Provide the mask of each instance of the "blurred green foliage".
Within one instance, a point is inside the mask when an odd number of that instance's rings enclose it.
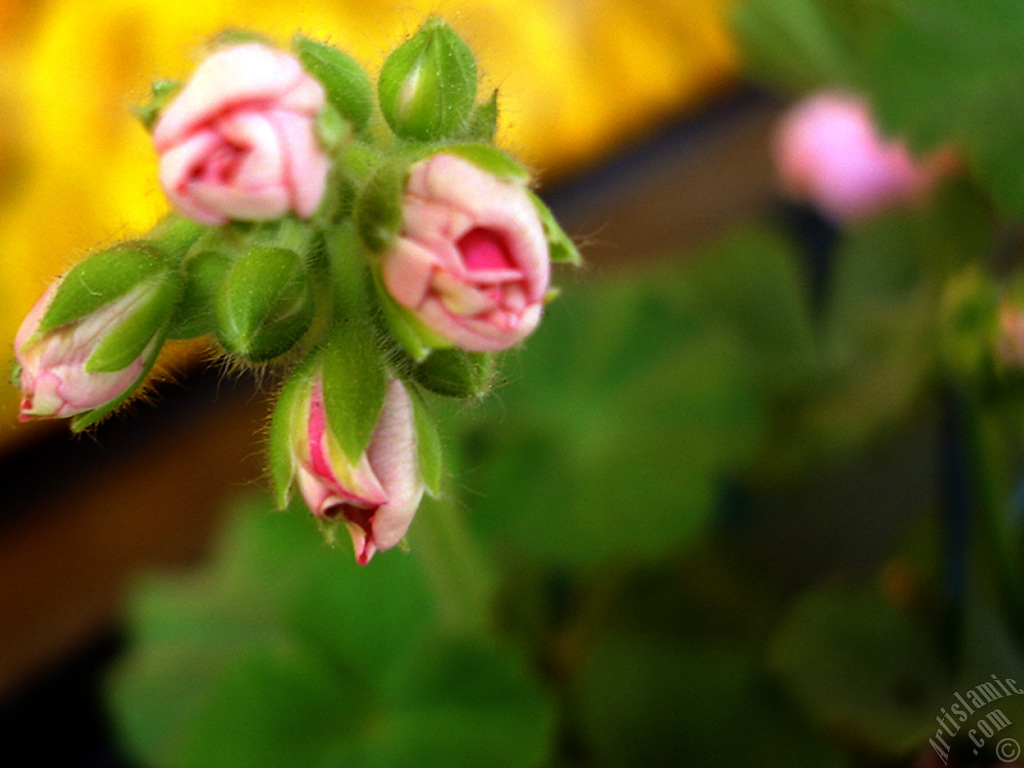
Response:
[[[947,183],[923,209],[883,216],[839,232],[823,286],[810,286],[806,253],[790,228],[775,221],[746,222],[691,254],[569,287],[523,351],[506,354],[496,395],[479,404],[431,402],[447,414],[444,448],[455,474],[439,500],[425,503],[410,531],[409,554],[388,553],[359,570],[346,552],[323,547],[315,528],[297,509],[277,516],[260,500],[239,508],[212,563],[192,576],[155,576],[139,587],[127,617],[131,646],[111,680],[111,705],[125,742],[149,766],[573,766],[899,766],[930,756],[940,711],[993,675],[1024,683],[1024,520],[1014,496],[1024,463],[1024,377],[995,355],[999,309],[1020,283],[1021,241],[1011,216],[1024,208],[1024,165],[1010,149],[1024,125],[1019,91],[1023,10],[1005,0],[966,5],[949,0],[748,0],[739,7],[738,26],[762,78],[785,91],[830,86],[867,92],[888,127],[906,133],[921,149],[955,138],[967,152],[971,172]],[[1024,738],[1023,695],[998,701],[1013,725],[1000,735]],[[972,760],[994,760],[991,742],[972,755],[966,724],[951,744]]]

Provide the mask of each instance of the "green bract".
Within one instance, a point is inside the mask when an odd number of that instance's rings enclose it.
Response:
[[[476,63],[468,47],[448,25],[436,18],[430,18],[416,34],[392,53],[383,65],[378,83],[378,93],[382,113],[395,134],[405,139],[433,141],[455,138],[465,135],[473,110],[477,82]]]
[[[218,291],[215,308],[217,336],[222,345],[230,352],[249,362],[264,362],[287,352],[307,330],[313,317],[313,293],[308,273],[301,257],[289,249],[274,247],[256,247],[233,263]]]

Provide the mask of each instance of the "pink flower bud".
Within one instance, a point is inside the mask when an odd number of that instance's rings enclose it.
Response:
[[[454,155],[439,154],[413,165],[404,193],[400,234],[382,258],[382,280],[391,296],[415,315],[423,325],[449,343],[470,351],[491,352],[509,348],[529,335],[539,323],[549,279],[549,247],[536,209],[521,182],[501,179]]]
[[[257,43],[247,43],[219,50],[205,60],[159,118],[152,135],[160,158],[160,182],[171,201],[180,212],[205,225],[222,225],[230,219],[249,220],[275,219],[291,212],[306,219],[320,206],[330,162],[316,135],[315,122],[326,100],[322,86],[290,55]]]
[[[87,372],[87,362],[102,341],[147,299],[150,289],[142,285],[78,321],[58,327],[36,338],[36,332],[60,285],[58,280],[50,286],[24,319],[15,337],[15,354],[20,367],[20,385],[22,392],[19,420],[26,421],[32,418],[64,418],[96,408],[120,396],[142,375],[159,339],[155,336],[140,356],[123,369],[111,372]]]
[[[352,463],[345,455],[331,431],[325,415],[321,379],[313,378],[305,404],[306,418],[294,420],[292,458],[298,487],[307,505],[316,516],[325,520],[343,519],[351,536],[358,563],[365,566],[376,552],[387,550],[398,544],[407,531],[424,493],[424,483],[418,468],[417,443],[412,401],[401,381],[392,380],[389,384],[381,413],[367,448],[357,462]]]
[[[785,191],[794,198],[815,205],[826,216],[840,223],[861,219],[889,208],[915,203],[923,199],[937,180],[953,169],[954,162],[950,151],[939,151],[922,160],[913,159],[902,142],[884,138],[879,134],[867,105],[858,97],[834,93],[822,93],[800,103],[783,119],[776,133],[774,149],[777,168]]]

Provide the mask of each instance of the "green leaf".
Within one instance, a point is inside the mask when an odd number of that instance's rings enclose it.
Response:
[[[305,766],[424,766],[481,765],[522,768],[539,764],[553,749],[554,713],[550,698],[517,652],[479,639],[443,637],[431,624],[435,616],[416,558],[396,556],[375,560],[372,568],[357,568],[338,551],[324,547],[304,514],[270,515],[264,503],[251,503],[239,510],[209,565],[194,575],[150,578],[135,591],[128,617],[130,644],[110,679],[110,700],[121,740],[141,762],[170,768],[236,766],[268,768],[296,763]]]
[[[939,357],[939,277],[944,267],[942,250],[930,250],[919,219],[908,214],[885,216],[849,232],[836,252],[833,282],[823,319],[822,340],[822,368],[813,388],[807,391],[790,412],[789,423],[774,436],[772,450],[765,457],[769,464],[781,465],[811,460],[820,463],[824,456],[843,457],[878,434],[880,430],[910,416],[923,403]]]
[[[734,650],[658,635],[645,636],[617,634],[602,636],[586,656],[573,683],[574,704],[588,751],[594,754],[598,766],[648,765],[653,766],[721,766],[723,753],[728,752],[730,764],[785,768],[797,765],[832,767],[847,764],[837,749],[827,744],[767,689],[757,675],[754,659]]]
[[[949,682],[928,636],[875,590],[834,587],[823,587],[801,598],[779,628],[769,647],[769,666],[811,717],[822,727],[847,732],[863,744],[897,757],[925,741],[935,730],[935,719],[948,696]]]
[[[420,641],[431,618],[429,595],[414,558],[376,559],[372,568],[357,569],[341,551],[325,547],[305,514],[270,514],[268,505],[261,502],[246,504],[235,516],[210,565],[193,575],[150,577],[135,590],[128,616],[130,643],[110,679],[110,700],[121,739],[142,762],[169,768],[235,766],[270,768],[297,762],[303,766],[386,765],[375,742],[375,723],[390,721],[390,687],[399,667],[409,668],[409,653],[421,653]]]
[[[339,325],[322,349],[321,356],[324,406],[327,420],[342,450],[353,464],[357,463],[368,445],[382,409],[387,389],[384,362],[371,328],[362,323],[348,322]]]
[[[414,411],[414,424],[417,438],[417,451],[418,467],[427,489],[435,497],[439,497],[441,490],[443,459],[441,443],[436,424],[420,394],[414,390],[410,394]]]
[[[546,204],[534,193],[528,190],[529,196],[538,212],[549,247],[551,261],[557,263],[568,263],[577,267],[582,264],[582,258],[576,246],[563,230]]]
[[[845,40],[825,9],[826,3],[815,0],[745,0],[735,8],[733,25],[739,37],[748,70],[774,84],[793,91],[804,91],[828,86],[851,85],[854,79],[854,63]]]
[[[801,387],[805,387],[820,365],[818,350],[811,318],[808,287],[794,246],[777,232],[767,227],[743,226],[723,237],[694,256],[696,293],[707,315],[728,326],[743,343],[745,355],[755,370],[755,378],[769,397],[790,395]]]
[[[530,339],[528,354],[508,360],[520,366],[511,370],[499,403],[487,402],[481,410],[500,426],[467,428],[462,443],[463,483],[473,489],[471,521],[497,541],[541,562],[592,568],[616,560],[657,560],[699,536],[716,502],[720,481],[751,458],[760,439],[762,418],[750,370],[735,339],[725,329],[703,320],[687,280],[665,270],[617,284],[595,285],[548,308],[546,320]]]
[[[485,765],[500,768],[526,768],[541,764],[552,750],[554,738],[554,711],[550,700],[518,655],[510,649],[467,638],[438,639],[424,643],[397,667],[385,686],[386,713],[372,742],[373,765],[430,768]]]
[[[390,54],[382,66],[378,81],[378,94],[382,113],[395,134],[403,138],[424,141],[439,141],[464,135],[472,114],[477,84],[476,62],[471,51],[452,29],[437,17],[430,17],[416,34]]]
[[[365,127],[372,113],[374,103],[372,82],[356,61],[340,50],[332,46],[314,41],[298,33],[293,39],[292,46],[307,71],[319,80],[324,87],[328,102],[345,118],[360,130]]]
[[[1024,212],[1024,158],[1018,150],[1024,140],[1024,98],[1018,85],[1024,77],[1024,51],[1019,43],[1024,33],[1024,6],[1014,0],[983,0],[968,4],[955,0],[891,0],[898,11],[867,52],[863,65],[865,87],[873,98],[883,128],[906,139],[921,153],[951,144],[961,151],[1002,209],[1017,216]]]

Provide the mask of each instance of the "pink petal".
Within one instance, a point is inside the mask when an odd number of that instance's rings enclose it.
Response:
[[[331,160],[321,147],[313,129],[313,124],[308,118],[285,111],[275,110],[267,115],[277,130],[280,143],[285,152],[285,168],[283,176],[291,191],[291,207],[299,218],[307,218],[317,211],[323,196]]]
[[[219,50],[204,60],[196,69],[192,77],[162,114],[154,129],[153,138],[159,152],[184,139],[193,130],[227,109],[249,101],[267,101],[285,96],[306,76],[299,62],[291,56],[261,44],[249,43]],[[309,87],[304,85],[301,100],[307,100]]]

